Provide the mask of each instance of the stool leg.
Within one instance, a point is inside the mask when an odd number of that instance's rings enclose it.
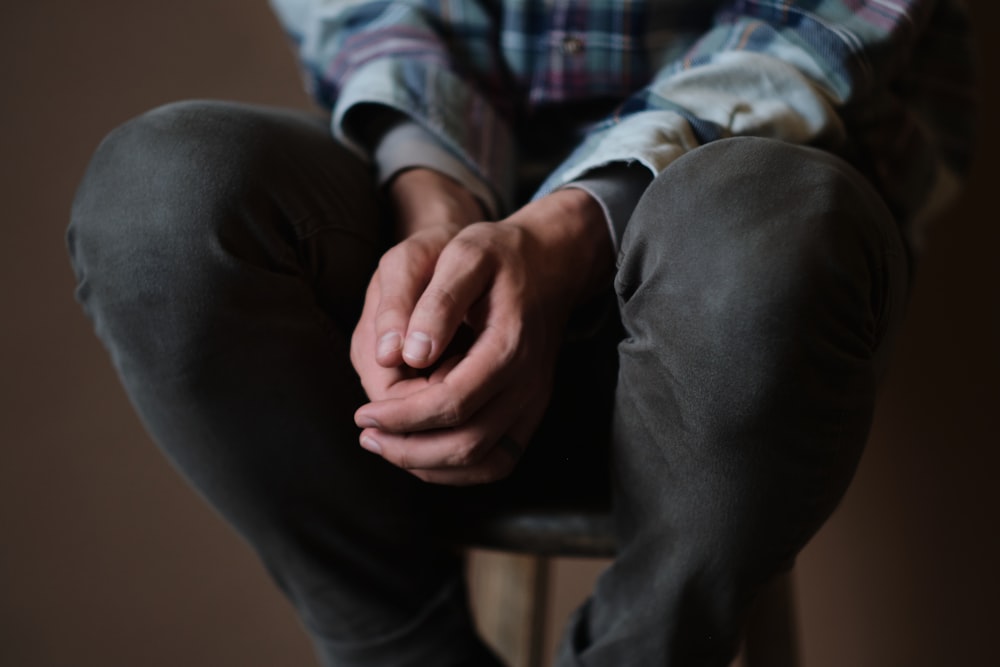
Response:
[[[469,575],[473,610],[479,630],[484,639],[510,667],[543,667],[550,559],[539,555],[523,555],[497,552],[477,551],[471,561]]]

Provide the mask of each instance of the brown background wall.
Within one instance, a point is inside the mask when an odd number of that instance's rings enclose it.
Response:
[[[0,188],[3,217],[0,259],[0,665],[15,667],[121,667],[309,665],[312,654],[288,608],[239,541],[182,483],[151,445],[131,411],[106,359],[74,302],[62,238],[73,189],[96,142],[118,122],[160,103],[181,98],[214,97],[305,106],[291,58],[264,2],[229,0],[102,0],[7,3],[0,24]],[[982,130],[983,151],[968,198],[934,233],[867,455],[844,505],[802,556],[798,572],[802,630],[808,667],[932,667],[994,664],[1000,553],[997,525],[1000,448],[1000,299],[1000,217],[987,197],[997,189],[988,165],[1000,149],[996,125]],[[991,0],[973,3],[982,34],[984,79],[993,77],[1000,47],[1000,12]],[[562,568],[560,596],[580,595],[579,568]],[[987,109],[999,103],[991,86]]]

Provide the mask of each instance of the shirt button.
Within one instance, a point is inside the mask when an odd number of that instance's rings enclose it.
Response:
[[[585,43],[581,38],[574,36],[566,36],[561,43],[561,49],[564,54],[572,56],[577,55],[583,52],[585,47]]]

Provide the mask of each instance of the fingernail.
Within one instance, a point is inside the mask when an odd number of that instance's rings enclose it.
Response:
[[[381,455],[381,450],[380,446],[377,441],[372,438],[368,436],[365,436],[360,439],[360,443],[362,447],[368,451],[377,455]]]
[[[403,356],[415,362],[425,362],[429,358],[431,351],[431,339],[427,334],[420,332],[414,332],[407,337],[403,351]]]
[[[375,419],[371,417],[364,415],[356,417],[356,425],[361,428],[373,428],[380,429],[381,427]]]
[[[401,347],[402,341],[401,335],[397,332],[393,331],[385,334],[379,339],[377,346],[377,357],[384,357],[393,353]]]

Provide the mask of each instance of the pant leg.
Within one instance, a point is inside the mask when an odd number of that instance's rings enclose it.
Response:
[[[249,542],[296,607],[326,665],[496,665],[471,630],[458,557],[429,538],[436,509],[431,488],[360,449],[351,414],[365,398],[348,359],[349,336],[358,315],[365,286],[384,245],[370,169],[330,139],[325,122],[298,114],[230,104],[197,102],[157,109],[119,128],[98,148],[77,195],[68,240],[78,280],[78,296],[110,354],[131,400],[154,439],[187,478]]]
[[[626,229],[616,284],[626,336],[620,344],[612,449],[615,502],[621,551],[568,631],[560,653],[559,665],[707,667],[727,665],[738,645],[741,616],[761,583],[790,566],[796,554],[831,512],[849,483],[870,427],[879,375],[908,290],[908,256],[890,213],[866,181],[846,163],[819,151],[765,139],[732,139],[707,145],[682,158],[654,180]]]

